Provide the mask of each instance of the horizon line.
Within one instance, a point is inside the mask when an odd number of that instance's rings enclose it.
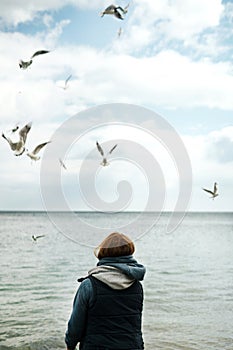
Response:
[[[46,210],[33,210],[24,209],[26,210],[12,209],[0,209],[0,213],[104,213],[102,214],[107,213],[106,214],[110,213],[114,214],[131,213],[143,213],[141,212],[150,213],[162,213],[160,214],[167,213],[195,213],[233,213],[232,209],[228,211],[224,210],[220,210],[214,211],[215,210],[209,211],[203,210],[199,210],[177,211],[175,212],[171,210],[157,211],[142,211],[138,210],[120,211],[116,212],[110,211],[104,211],[84,210],[65,211],[61,210],[54,210],[50,211]]]

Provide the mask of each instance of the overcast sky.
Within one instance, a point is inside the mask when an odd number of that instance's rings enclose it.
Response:
[[[26,147],[31,151],[38,143],[53,140],[41,153],[42,159],[32,164],[26,153],[19,157],[14,156],[5,139],[0,139],[0,210],[44,210],[41,194],[41,169],[44,155],[49,147],[58,149],[57,158],[62,157],[68,169],[59,168],[61,186],[71,210],[91,209],[95,206],[84,199],[79,177],[82,169],[88,199],[92,201],[92,193],[87,182],[93,180],[95,189],[102,201],[117,201],[117,184],[124,179],[131,185],[133,195],[126,210],[144,210],[150,191],[151,181],[146,178],[146,171],[143,164],[137,164],[137,159],[130,159],[126,141],[135,142],[148,150],[159,165],[161,173],[154,174],[155,187],[158,192],[164,181],[166,194],[163,210],[174,210],[179,190],[179,158],[163,139],[154,139],[150,132],[156,134],[156,115],[160,116],[183,143],[192,165],[192,195],[188,210],[199,211],[233,211],[233,97],[233,46],[233,1],[207,0],[131,0],[123,22],[111,16],[100,17],[100,13],[110,4],[105,0],[90,1],[86,0],[1,0],[0,5],[0,111],[1,130],[10,138],[18,138],[9,131],[16,125],[22,126],[31,121],[32,127],[28,135]],[[104,107],[101,114],[97,106],[111,103],[125,103],[125,114],[123,120],[114,107],[109,107],[116,125],[99,125],[110,122]],[[101,157],[95,146],[96,139],[108,150],[117,142],[117,147],[111,155],[111,164],[105,168],[100,167]],[[18,65],[19,59],[28,60],[34,52],[41,49],[50,50],[48,54],[36,57],[29,69],[21,70]],[[65,138],[72,134],[75,140],[70,144],[62,139],[57,147],[56,131],[68,126],[63,132]],[[212,189],[216,180],[219,188],[219,196],[213,201],[201,187]],[[49,169],[46,186],[53,186],[53,169]],[[138,112],[131,116],[131,108],[127,104],[139,106]],[[79,112],[75,126],[75,131],[69,121]],[[72,74],[66,90],[62,89],[65,79]],[[144,113],[142,107],[155,113],[155,121],[151,113]],[[118,4],[123,7],[127,5],[127,1],[119,0]],[[53,191],[54,206],[56,202],[56,191]],[[117,35],[121,27],[121,36]]]

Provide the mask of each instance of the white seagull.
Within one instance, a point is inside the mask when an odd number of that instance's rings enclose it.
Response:
[[[36,235],[38,236],[32,235],[32,239],[35,241],[37,241],[38,237],[39,238],[45,237],[45,235]]]
[[[122,28],[120,27],[117,33],[118,35],[118,37],[120,37],[122,33]]]
[[[73,75],[69,75],[65,81],[64,86],[61,86],[59,87],[65,90],[68,88],[68,83],[72,76]]]
[[[217,189],[217,184],[215,181],[214,186],[214,190],[213,191],[203,188],[202,189],[207,192],[211,194],[212,196],[213,197],[209,197],[213,199],[218,196]]]
[[[31,128],[32,123],[31,122],[27,124],[23,127],[23,128],[19,130],[19,141],[15,142],[13,142],[10,138],[5,136],[3,132],[2,135],[2,137],[8,142],[12,151],[14,151],[14,155],[17,156],[19,156],[23,154],[25,150],[25,145],[27,137],[27,135]]]
[[[59,160],[61,167],[63,167],[66,171],[67,169],[67,168],[63,161],[62,161],[60,157]]]
[[[31,158],[31,160],[32,160],[36,161],[40,159],[39,155],[38,157],[37,155],[41,149],[49,143],[52,141],[48,141],[46,142],[45,142],[36,146],[34,150],[31,152],[27,152],[27,156]]]
[[[98,142],[96,140],[96,145],[98,150],[103,158],[102,162],[100,164],[103,166],[108,166],[109,164],[102,148]],[[111,154],[113,151],[117,146],[117,144],[112,147],[112,149],[106,154]]]
[[[47,50],[39,50],[35,52],[31,57],[29,61],[27,61],[19,60],[19,67],[22,69],[26,69],[32,64],[33,60],[33,58],[39,55],[45,54],[51,52]]]

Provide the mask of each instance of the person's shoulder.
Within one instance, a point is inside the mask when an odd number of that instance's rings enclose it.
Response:
[[[91,281],[89,277],[87,277],[83,279],[80,284],[79,289],[85,290],[89,290],[92,289],[92,285]]]
[[[93,296],[93,288],[92,283],[89,277],[88,277],[84,279],[83,280],[80,285],[78,291],[79,296],[82,301],[87,303],[88,302],[92,302]]]

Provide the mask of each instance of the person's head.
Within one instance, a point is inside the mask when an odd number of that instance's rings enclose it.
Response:
[[[95,250],[94,252],[97,258],[100,259],[107,257],[115,257],[131,255],[134,253],[135,249],[134,243],[133,242],[130,238],[123,234],[116,232],[112,232],[114,233],[109,234]]]

